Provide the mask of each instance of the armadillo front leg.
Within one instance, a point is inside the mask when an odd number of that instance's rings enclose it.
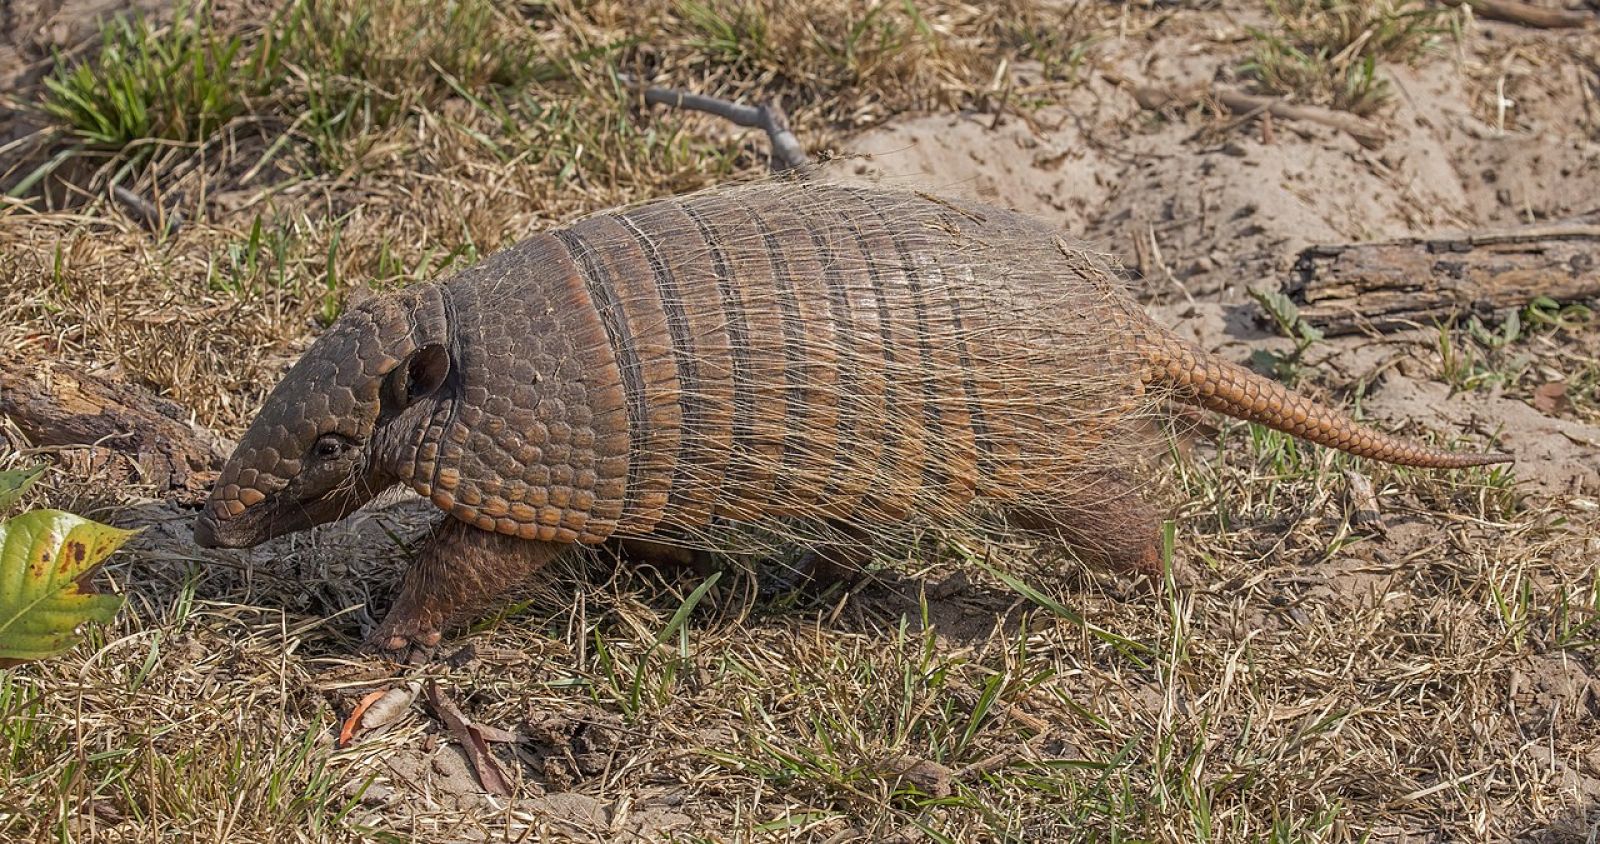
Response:
[[[467,610],[486,605],[518,585],[571,546],[566,544],[535,541],[484,531],[451,517],[437,526],[403,576],[397,598],[384,619],[366,640],[367,649],[400,661],[418,662],[426,658],[440,641],[445,626]]]

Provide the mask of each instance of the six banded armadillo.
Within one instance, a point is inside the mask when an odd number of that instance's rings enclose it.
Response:
[[[1156,521],[1127,476],[1120,432],[1170,399],[1185,401],[1366,457],[1414,466],[1465,467],[1510,459],[1428,450],[1364,428],[1270,380],[1197,350],[1152,322],[1118,287],[1106,265],[1037,221],[1004,210],[909,193],[854,187],[777,183],[719,190],[592,217],[563,230],[536,235],[449,279],[370,299],[348,312],[315,343],[275,389],[228,462],[194,531],[201,545],[239,547],[344,516],[393,484],[407,484],[449,514],[405,575],[397,601],[369,643],[387,651],[432,647],[451,616],[508,589],[570,544],[666,535],[677,543],[709,543],[712,523],[826,524],[860,536],[900,522],[941,523],[983,507],[1059,533],[1115,565],[1149,569],[1156,562]]]

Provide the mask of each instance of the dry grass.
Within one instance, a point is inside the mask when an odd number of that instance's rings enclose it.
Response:
[[[43,484],[50,502],[147,527],[109,574],[131,600],[122,618],[65,658],[0,675],[0,839],[75,841],[638,840],[1107,841],[1589,840],[1600,816],[1586,784],[1599,778],[1600,514],[1520,496],[1505,472],[1419,473],[1367,465],[1390,520],[1387,538],[1351,525],[1342,473],[1353,462],[1249,427],[1232,427],[1162,480],[1173,511],[1173,543],[1194,584],[1129,585],[1043,551],[964,543],[927,558],[885,560],[861,588],[819,596],[757,590],[769,579],[730,570],[673,635],[662,635],[699,580],[596,561],[551,575],[545,589],[474,635],[475,657],[426,669],[479,722],[521,730],[523,741],[496,748],[518,781],[514,800],[486,799],[420,706],[384,733],[339,750],[332,735],[372,674],[347,657],[419,530],[421,511],[404,503],[248,554],[201,552],[187,542],[187,513],[61,470]],[[275,377],[358,285],[392,286],[442,274],[537,227],[591,210],[750,175],[765,169],[761,142],[694,115],[646,112],[609,77],[613,68],[726,96],[781,95],[802,136],[816,145],[909,109],[999,108],[1015,62],[1033,60],[1062,85],[1094,39],[1115,37],[1119,17],[1165,10],[1055,11],[1043,4],[666,2],[285,3],[219,22],[211,38],[239,38],[233,76],[244,90],[220,127],[191,119],[164,141],[94,138],[62,124],[0,182],[38,175],[0,213],[0,346],[23,355],[110,365],[192,408],[200,423],[236,434]],[[1520,395],[1559,375],[1579,420],[1600,414],[1596,326],[1569,315],[1500,347],[1460,330],[1433,359],[1441,381]],[[177,234],[151,233],[110,196],[118,184],[184,218]],[[153,25],[141,37],[207,44]]]
[[[1364,116],[1379,109],[1392,94],[1381,68],[1384,63],[1412,63],[1460,25],[1454,13],[1436,4],[1398,0],[1374,2],[1347,2],[1343,0],[1286,0],[1268,3],[1274,21],[1268,28],[1252,31],[1255,48],[1241,69],[1268,92],[1292,95],[1301,101],[1331,106]]]

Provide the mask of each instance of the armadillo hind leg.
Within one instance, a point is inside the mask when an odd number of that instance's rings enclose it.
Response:
[[[814,593],[820,593],[835,585],[849,586],[863,578],[866,567],[872,560],[872,538],[864,528],[835,521],[831,529],[839,540],[811,548],[801,557],[796,566],[796,573],[806,588]]]
[[[835,585],[848,586],[860,581],[873,557],[873,536],[868,528],[838,520],[827,520],[824,530],[816,531],[814,544],[800,546],[803,550],[798,557],[772,561],[775,565],[762,571],[760,591],[765,598],[797,590],[819,595]]]
[[[711,554],[702,548],[690,545],[683,538],[670,534],[663,534],[660,539],[642,538],[620,538],[609,540],[607,545],[615,549],[619,557],[634,565],[647,565],[663,571],[678,569],[688,569],[701,576],[709,576],[714,566]]]
[[[366,641],[366,649],[397,661],[417,663],[426,660],[439,642],[446,626],[467,612],[498,599],[572,546],[568,544],[526,540],[479,529],[451,517],[436,527],[405,572],[392,607]]]
[[[1156,509],[1147,502],[1129,472],[1120,468],[1101,468],[1090,473],[1086,473],[1070,491],[1061,491],[1054,502],[1033,501],[1008,511],[1007,520],[1015,526],[1063,542],[1092,564],[1106,565],[1116,570],[1158,577],[1161,573],[1159,538],[1161,519]]]

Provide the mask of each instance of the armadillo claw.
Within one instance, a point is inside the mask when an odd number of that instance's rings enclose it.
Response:
[[[367,638],[363,646],[365,652],[399,664],[420,665],[431,659],[442,638],[442,632],[415,619],[397,618],[392,612]]]

